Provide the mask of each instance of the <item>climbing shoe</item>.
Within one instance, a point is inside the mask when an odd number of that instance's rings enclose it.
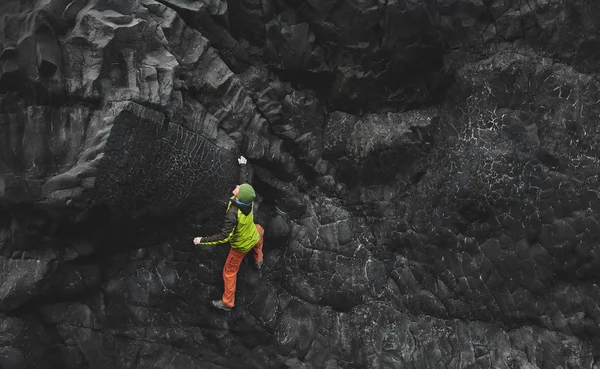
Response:
[[[213,300],[212,303],[213,306],[219,309],[226,311],[230,311],[232,307],[228,307],[222,300]]]

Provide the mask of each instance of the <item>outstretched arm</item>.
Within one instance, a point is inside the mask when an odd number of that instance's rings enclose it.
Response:
[[[237,224],[237,212],[236,207],[232,206],[228,212],[226,213],[224,222],[220,232],[214,235],[207,237],[198,237],[194,238],[194,244],[199,245],[214,245],[229,242],[231,236]]]
[[[247,161],[245,157],[241,155],[239,159],[238,157],[238,163],[240,164],[239,177],[239,184],[248,183],[248,176]]]

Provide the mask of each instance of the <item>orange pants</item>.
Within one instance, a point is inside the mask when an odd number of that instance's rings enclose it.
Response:
[[[237,275],[241,262],[247,253],[242,253],[230,248],[230,251],[225,263],[223,271],[224,291],[222,298],[225,305],[229,307],[233,307],[235,302],[235,296]],[[252,250],[254,250],[254,259],[256,263],[263,262],[263,253],[262,251],[264,230],[262,226],[257,224],[256,227],[260,236],[259,240]]]

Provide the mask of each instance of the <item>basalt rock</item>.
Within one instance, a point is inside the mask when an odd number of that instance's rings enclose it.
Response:
[[[598,368],[600,307],[598,283],[600,227],[598,102],[600,98],[597,4],[583,1],[446,0],[442,1],[301,1],[51,0],[10,2],[0,6],[0,368],[407,368]],[[248,157],[251,181],[256,189],[255,219],[265,227],[265,263],[259,271],[248,256],[238,274],[236,305],[229,314],[212,308],[209,302],[222,296],[222,269],[227,247],[194,247],[192,237],[217,231],[237,175],[237,156]]]

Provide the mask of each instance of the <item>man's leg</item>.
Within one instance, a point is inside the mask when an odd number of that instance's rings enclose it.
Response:
[[[224,293],[222,299],[224,305],[230,308],[234,306],[235,300],[236,283],[237,279],[237,273],[239,269],[241,263],[245,255],[231,248],[223,270],[224,289]]]
[[[263,259],[263,250],[262,252],[263,244],[264,229],[261,225],[257,224],[256,223],[256,227],[258,232],[260,236],[259,240],[255,246],[253,247],[254,253],[254,259],[257,265],[262,265]]]

